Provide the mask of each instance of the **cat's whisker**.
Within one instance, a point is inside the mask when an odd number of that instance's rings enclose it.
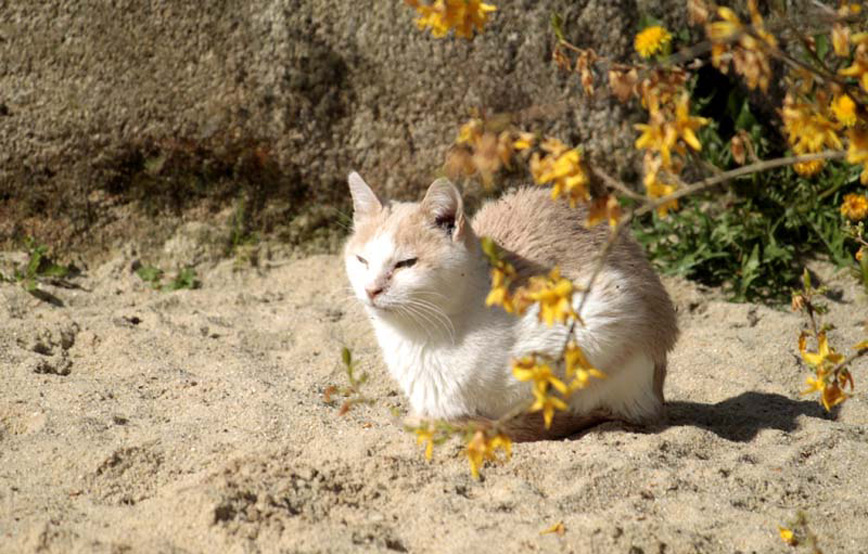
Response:
[[[397,305],[396,309],[398,313],[407,316],[419,327],[425,331],[430,341],[432,338],[430,327],[419,321],[416,316],[422,317],[423,315],[418,312],[415,308],[407,304]]]
[[[454,342],[455,329],[453,322],[443,310],[442,308],[432,302],[419,298],[415,298],[414,301],[420,304],[425,306],[432,312],[439,317],[443,319],[445,323],[451,329],[451,333]]]
[[[455,329],[450,318],[436,305],[415,298],[408,301],[408,305],[412,305],[428,316],[430,321],[445,332],[450,339],[450,342],[454,344],[455,340]]]
[[[433,338],[431,334],[431,327],[436,328],[439,324],[435,321],[419,307],[410,302],[405,299],[401,299],[400,306],[409,312],[412,312],[418,319],[416,317],[412,318],[414,322],[425,330],[430,341]]]

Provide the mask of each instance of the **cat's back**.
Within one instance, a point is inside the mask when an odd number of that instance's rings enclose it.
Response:
[[[506,252],[506,258],[516,268],[520,283],[531,276],[548,273],[551,268],[559,266],[563,276],[577,282],[584,282],[595,269],[599,254],[612,233],[608,224],[602,223],[589,228],[585,224],[588,212],[584,206],[571,207],[564,199],[551,200],[549,188],[523,188],[506,194],[500,199],[483,206],[472,220],[472,227],[477,236],[491,236]],[[617,240],[606,258],[604,269],[595,288],[601,295],[619,299],[630,314],[623,317],[627,327],[635,326],[634,340],[658,360],[665,360],[665,354],[673,345],[678,332],[675,313],[669,296],[638,243],[625,231]]]
[[[485,204],[472,219],[472,227],[477,235],[491,237],[505,250],[521,276],[527,276],[525,272],[539,273],[557,265],[572,278],[577,278],[586,262],[591,262],[608,237],[608,225],[598,225],[588,229],[584,224],[588,213],[584,206],[571,207],[564,199],[553,200],[550,195],[550,189],[525,187],[508,193],[499,199]]]

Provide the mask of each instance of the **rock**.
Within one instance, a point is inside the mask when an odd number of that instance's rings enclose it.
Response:
[[[546,117],[526,122],[573,143],[579,143],[610,168],[631,172],[632,114],[612,99],[582,97],[576,75],[564,76],[551,64],[551,13],[561,13],[569,40],[621,61],[632,55],[632,40],[641,11],[662,18],[683,12],[683,1],[583,0],[576,2],[500,2],[487,32],[472,41],[433,38],[413,25],[414,12],[400,1],[256,0],[202,8],[184,3],[90,5],[68,0],[34,3],[17,0],[0,11],[0,101],[4,107],[0,138],[0,216],[0,244],[20,235],[38,234],[45,243],[104,249],[133,241],[161,244],[184,218],[204,219],[242,200],[253,224],[266,231],[285,224],[311,206],[328,205],[336,222],[338,210],[348,211],[345,176],[355,168],[388,197],[414,198],[433,180],[443,162],[444,153],[471,108],[481,107],[491,113],[542,110]]]

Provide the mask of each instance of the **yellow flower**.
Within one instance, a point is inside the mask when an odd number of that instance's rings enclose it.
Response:
[[[744,76],[750,88],[759,88],[766,92],[771,78],[771,65],[766,51],[776,48],[777,42],[773,35],[765,31],[763,19],[754,0],[748,0],[752,31],[747,33],[736,12],[726,7],[718,8],[718,15],[722,20],[706,25],[706,31],[712,43],[712,64],[726,74],[730,60],[737,73]]]
[[[664,28],[660,26],[652,26],[645,29],[636,35],[634,43],[635,50],[644,58],[648,58],[660,51],[672,41],[672,35]]]
[[[678,136],[693,149],[697,151],[701,150],[701,144],[695,134],[695,131],[709,122],[708,118],[690,116],[689,101],[689,95],[687,93],[680,95],[676,108],[676,118],[675,125]]]
[[[834,98],[831,104],[831,108],[838,121],[846,127],[854,126],[857,120],[855,103],[847,94],[840,94]]]
[[[741,31],[742,25],[738,15],[732,9],[725,7],[718,7],[718,15],[722,20],[710,24],[707,28],[707,33],[710,39],[714,42],[721,42],[726,41]]]
[[[555,376],[549,365],[542,363],[538,363],[535,356],[528,356],[513,361],[513,374],[518,381],[532,381],[535,389],[539,389],[545,391],[551,386],[563,394],[567,394],[568,388],[562,381]]]
[[[842,144],[837,133],[841,124],[832,121],[826,114],[819,111],[819,107],[813,104],[795,101],[791,96],[787,96],[781,113],[788,141],[796,155],[820,152],[827,148],[842,149]],[[809,162],[802,162],[794,165],[794,170],[798,173],[805,176],[813,175],[820,171],[825,164],[821,159]]]
[[[515,313],[515,304],[512,296],[509,291],[511,285],[516,276],[515,268],[509,263],[502,259],[502,252],[496,243],[490,237],[484,236],[480,239],[481,249],[488,259],[489,263],[493,266],[491,271],[492,281],[491,289],[485,301],[486,306],[500,305],[509,313]]]
[[[661,199],[674,193],[676,189],[675,185],[666,184],[659,181],[659,164],[651,163],[646,163],[646,173],[643,182],[646,188],[646,193],[650,199]],[[678,210],[678,200],[675,199],[664,203],[657,208],[657,212],[660,217],[666,217],[669,210]]]
[[[588,216],[586,222],[587,227],[594,226],[604,220],[608,220],[610,227],[615,228],[622,215],[621,207],[616,197],[612,195],[608,195],[596,198],[590,203]]]
[[[430,29],[432,34],[436,38],[441,38],[447,35],[450,30],[454,30],[456,36],[468,39],[473,37],[474,30],[481,32],[488,20],[489,14],[496,10],[495,6],[483,3],[479,0],[437,0],[432,4],[423,4],[418,0],[405,0],[405,3],[417,10],[418,16],[415,22],[420,30]]]
[[[511,296],[509,292],[510,279],[508,279],[503,269],[494,267],[491,271],[492,279],[492,287],[485,301],[486,306],[493,306],[498,305],[502,306],[507,313],[514,313],[514,304]]]
[[[479,476],[479,470],[484,460],[486,452],[486,443],[484,431],[476,431],[467,445],[466,452],[470,465],[472,477],[478,480]]]
[[[858,194],[848,194],[844,196],[844,201],[840,208],[840,211],[843,216],[852,221],[859,221],[868,217],[868,197]]]
[[[414,431],[417,436],[417,444],[425,444],[425,458],[429,461],[432,459],[434,443],[434,439],[433,437],[434,433],[433,429],[418,428]]]
[[[801,350],[801,354],[804,361],[813,367],[820,368],[826,367],[827,363],[836,364],[843,360],[844,356],[835,352],[834,349],[830,349],[825,331],[818,334],[818,353],[809,352],[804,349]],[[800,348],[803,346],[800,342]]]
[[[532,277],[528,287],[520,293],[525,301],[535,302],[539,304],[539,320],[545,322],[550,328],[556,322],[565,324],[570,317],[579,318],[572,307],[572,298],[576,288],[571,281],[560,277],[559,268],[555,267],[551,271],[548,277]]]
[[[664,167],[670,167],[671,163],[671,150],[675,147],[678,136],[676,128],[666,122],[660,113],[652,113],[649,123],[645,124],[635,124],[634,127],[642,133],[635,143],[636,149],[645,149],[660,152]]]
[[[781,539],[789,545],[791,546],[795,546],[798,544],[795,540],[793,531],[787,528],[779,526],[778,528]]]
[[[850,50],[849,37],[850,39],[850,31],[849,27],[840,23],[835,23],[832,28],[831,37],[834,51],[837,56],[845,58],[849,56]]]
[[[511,451],[512,443],[510,438],[504,435],[498,433],[493,437],[488,437],[484,430],[478,430],[472,436],[468,442],[465,452],[469,461],[472,475],[475,479],[479,479],[479,470],[485,460],[492,461],[497,461],[496,450],[498,449],[503,450],[506,460],[511,459]]]
[[[567,404],[560,399],[556,397],[549,395],[547,391],[534,388],[533,392],[535,399],[534,403],[528,411],[533,412],[542,411],[546,429],[550,428],[555,410],[559,410],[563,411],[568,409]]]
[[[455,142],[458,144],[474,144],[481,138],[483,129],[483,121],[477,118],[472,118],[460,127],[459,135]]]
[[[533,147],[536,138],[534,134],[530,133],[519,133],[518,138],[514,141],[512,145],[514,149],[521,151],[529,149]]]
[[[840,69],[838,73],[843,76],[857,79],[864,90],[868,91],[868,41],[861,41],[859,45],[856,49],[852,65],[846,68]],[[855,43],[858,35],[853,37]]]
[[[564,357],[567,377],[572,377],[573,379],[569,386],[570,392],[580,389],[585,388],[592,377],[601,379],[606,377],[605,374],[593,367],[587,359],[582,351],[574,341],[570,341],[564,353]]]
[[[544,157],[540,157],[539,153],[534,153],[530,161],[530,170],[536,183],[540,185],[552,183],[552,198],[557,199],[562,193],[567,196],[571,207],[575,207],[579,201],[587,203],[590,198],[588,187],[590,181],[584,170],[581,154],[578,149],[569,149],[559,140],[549,138],[541,144],[541,149],[549,153]]]
[[[863,126],[851,128],[848,132],[849,144],[846,161],[853,164],[863,164],[863,169],[860,178],[862,184],[868,186],[868,127]]]
[[[565,534],[566,530],[565,526],[564,526],[563,522],[559,522],[540,532],[540,535],[551,534],[555,534],[559,536],[563,536]]]

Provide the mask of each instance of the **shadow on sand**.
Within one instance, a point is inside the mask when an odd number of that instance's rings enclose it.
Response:
[[[787,432],[795,431],[798,427],[797,418],[803,416],[825,419],[836,419],[838,409],[833,409],[831,413],[826,412],[817,400],[796,400],[777,394],[750,391],[715,404],[705,404],[692,402],[676,401],[667,403],[667,420],[664,427],[693,426],[702,428],[713,432],[722,438],[732,441],[741,442],[751,441],[762,429],[775,429]]]
[[[715,404],[679,401],[666,402],[667,417],[663,423],[647,427],[636,426],[620,421],[607,421],[570,436],[569,440],[577,440],[589,433],[629,430],[633,432],[654,434],[671,427],[691,426],[709,430],[724,439],[736,442],[747,442],[753,440],[760,431],[766,429],[774,429],[786,432],[792,432],[798,429],[797,417],[804,416],[829,420],[837,419],[839,407],[834,407],[830,413],[826,412],[817,400],[798,400],[772,393],[763,393],[750,391]]]

